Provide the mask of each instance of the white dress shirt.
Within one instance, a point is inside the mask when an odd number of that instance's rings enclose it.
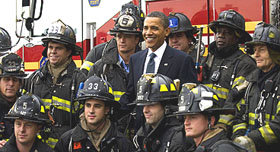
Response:
[[[150,55],[151,53],[155,53],[156,55],[156,57],[154,57],[155,65],[155,73],[157,73],[162,57],[167,46],[167,44],[164,40],[164,43],[154,52],[149,48],[148,47],[148,52],[146,58],[144,66],[144,69],[143,74],[146,73],[147,65],[150,59]]]

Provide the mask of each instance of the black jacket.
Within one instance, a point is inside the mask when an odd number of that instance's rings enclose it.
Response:
[[[234,45],[224,48],[220,50],[216,47],[216,43],[214,42],[209,45],[209,52],[207,56],[203,62],[202,61],[203,67],[203,79],[202,83],[214,89],[223,103],[226,101],[232,89],[244,83],[245,77],[251,73],[252,71],[256,69],[256,65],[254,60],[248,55],[243,53],[239,48],[238,45]],[[214,81],[214,76],[216,74],[216,81]],[[217,75],[219,72],[219,76]],[[232,77],[234,73],[234,77]]]
[[[256,65],[254,60],[248,55],[243,53],[239,48],[237,44],[220,49],[218,49],[215,42],[214,42],[209,45],[209,51],[208,55],[202,63],[203,67],[203,79],[202,83],[211,88],[216,92],[219,97],[219,101],[221,102],[221,105],[226,106],[232,108],[236,108],[236,103],[240,101],[245,92],[246,91],[237,91],[236,87],[241,85],[245,82],[246,76],[248,76],[252,71],[256,69]],[[229,130],[229,137],[231,136],[232,120],[235,117],[232,115],[221,115],[219,122],[227,125]]]
[[[204,138],[199,146],[194,146],[187,151],[190,152],[240,152],[240,151],[244,152],[248,151],[246,149],[238,144],[233,143],[233,141],[227,139],[225,130],[221,128],[215,128],[208,132],[208,133]]]
[[[58,142],[55,147],[55,151],[58,152],[64,152],[69,151],[69,144],[71,144],[70,147],[71,147],[73,152],[87,151],[88,152],[97,152],[97,151],[91,141],[86,131],[82,129],[82,128],[79,123],[74,129],[70,130],[63,134]],[[122,134],[117,130],[116,126],[112,123],[108,131],[104,137],[101,142],[100,147],[101,152],[132,152],[134,151],[132,143]]]
[[[137,152],[184,152],[194,144],[195,143],[191,140],[187,142],[186,141],[185,135],[183,131],[183,126],[174,118],[166,118],[165,116],[157,126],[154,130],[150,125],[147,124],[139,129],[136,135],[133,140],[134,142],[135,147],[137,148]]]
[[[36,138],[30,151],[31,152],[53,152],[53,150],[46,144],[41,141],[37,138]],[[14,135],[12,135],[8,141],[3,147],[3,148],[0,149],[0,152],[19,152],[19,151],[16,145],[16,139]]]
[[[78,101],[73,100],[76,96],[79,86],[80,82],[85,81],[86,77],[83,73],[76,68],[74,61],[71,61],[67,67],[60,75],[57,80],[57,84],[53,84],[52,76],[48,70],[47,63],[42,67],[34,72],[28,79],[25,85],[27,91],[36,95],[40,97],[43,101],[48,111],[50,110],[50,114],[51,114],[55,122],[50,138],[48,143],[54,148],[55,144],[63,133],[71,129],[70,122],[71,96],[72,98],[72,108],[73,112],[72,116],[72,126],[75,126],[78,122],[79,111],[80,109]],[[75,90],[71,91],[72,85],[74,85]]]
[[[121,96],[122,95],[126,92],[127,84],[127,74],[128,74],[122,66],[119,60],[119,56],[116,42],[114,40],[110,40],[107,44],[103,51],[101,59],[100,59],[93,65],[88,74],[88,77],[93,75],[96,74],[97,76],[104,75],[107,79],[108,82],[112,85],[114,93],[115,99],[117,101],[119,101]],[[135,50],[138,51],[140,50]]]
[[[249,85],[246,91],[245,97],[245,102],[240,102],[240,111],[237,113],[239,114],[237,118],[234,122],[234,137],[248,135],[254,142],[256,146],[257,150],[273,152],[279,151],[280,137],[280,101],[280,66],[276,65],[272,70],[260,78],[261,70],[257,69],[248,77]],[[263,109],[258,112],[256,110],[260,101],[261,93],[264,97],[264,106],[261,106]],[[259,122],[261,118],[264,123],[261,125]],[[260,117],[261,113],[263,115]]]
[[[0,127],[0,140],[5,139],[7,139],[12,135],[13,131],[13,123],[11,121],[4,119],[5,115],[6,114],[7,114],[12,106],[13,106],[14,102],[12,103],[8,101],[5,99],[4,98],[0,92],[0,124],[1,122]],[[19,93],[17,93],[17,96],[19,96]]]
[[[94,65],[95,62],[99,60],[102,56],[103,51],[106,46],[108,42],[106,42],[104,43],[102,43],[94,47],[93,48],[87,55],[85,61],[81,67],[81,71],[86,75],[88,75],[88,73],[93,65]],[[116,43],[115,39],[113,39],[109,41],[110,43],[110,41],[114,41]]]

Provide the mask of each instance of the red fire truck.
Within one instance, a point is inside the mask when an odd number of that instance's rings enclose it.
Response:
[[[237,11],[245,17],[246,23],[246,31],[252,34],[257,23],[263,21],[269,23],[274,22],[275,24],[279,24],[275,20],[277,21],[278,11],[279,8],[277,0],[246,0],[248,1],[240,0],[174,0],[132,0],[133,3],[140,6],[145,13],[148,14],[153,11],[161,11],[167,15],[171,12],[180,12],[185,14],[191,20],[192,24],[198,27],[202,26],[206,27],[203,30],[203,36],[202,41],[206,46],[214,40],[213,32],[209,29],[207,25],[212,21],[217,19],[220,12],[225,10],[232,9]],[[93,38],[87,37],[76,43],[81,46],[83,45],[84,52],[83,56],[85,57],[92,47],[99,44],[107,41],[113,38],[106,33],[114,26],[113,18],[117,17],[119,13],[111,13],[111,18],[99,27],[95,29],[95,34]],[[23,57],[25,62],[25,67],[27,71],[32,71],[38,69],[39,67],[41,57],[41,52],[37,50],[43,50],[43,47],[40,45],[36,45],[32,47],[22,47],[16,52]],[[73,58],[79,67],[81,65],[81,61],[79,57],[73,57]],[[104,10],[107,14],[111,12],[108,10]],[[121,4],[119,4],[118,8],[121,9]],[[99,0],[100,4],[103,2]],[[105,13],[101,11],[100,14]],[[96,2],[97,0],[91,0]],[[48,4],[48,1],[44,2]],[[83,20],[83,17],[80,19]]]

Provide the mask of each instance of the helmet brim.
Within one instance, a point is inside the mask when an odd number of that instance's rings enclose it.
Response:
[[[71,44],[60,39],[58,39],[50,37],[51,38],[44,38],[42,39],[43,45],[44,47],[45,45],[44,51],[43,49],[42,55],[45,57],[47,57],[48,44],[50,41],[53,42],[63,44],[67,46],[70,46],[72,50],[72,51],[71,55],[73,56],[77,56],[81,54],[83,51],[84,50],[80,47],[76,45]]]
[[[265,45],[275,50],[280,50],[280,45],[278,44],[273,43],[269,43],[261,41],[253,40],[254,41],[246,42],[245,44],[246,46],[251,48],[256,45]]]
[[[6,73],[2,73],[1,75],[0,73],[0,78],[3,77],[14,77],[20,79],[22,79],[27,78],[25,77],[29,74],[20,74]]]
[[[51,121],[48,119],[35,119],[31,117],[25,116],[14,115],[6,114],[4,118],[6,119],[13,120],[20,119],[32,122],[39,124],[43,124],[41,125],[47,124],[51,124]]]
[[[231,108],[214,108],[212,109],[211,109],[203,111],[183,111],[175,112],[174,115],[179,116],[190,115],[202,113],[207,113],[220,114],[218,115],[223,114],[228,114],[235,115],[235,111],[236,113],[235,109]]]
[[[107,105],[108,105],[115,108],[119,109],[121,105],[120,104],[120,103],[116,101],[106,97],[101,96],[103,97],[95,96],[84,96],[77,99],[77,101],[78,101],[82,104],[86,103],[85,102],[85,100],[90,99],[94,99],[102,101]]]
[[[229,22],[223,21],[221,21],[217,20],[219,21],[214,21],[209,24],[210,29],[215,33],[216,33],[216,28],[219,26],[224,26],[235,29],[236,30],[241,34],[241,38],[239,38],[239,42],[240,44],[244,44],[244,43],[252,40],[252,38],[249,33],[244,30],[241,28]]]

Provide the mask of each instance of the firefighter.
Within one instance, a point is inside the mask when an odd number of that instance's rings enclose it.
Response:
[[[116,21],[114,28],[110,30],[110,34],[115,36],[116,43],[108,43],[106,47],[104,48],[102,57],[93,65],[88,74],[89,77],[95,74],[99,76],[103,75],[106,79],[112,86],[114,91],[115,101],[119,101],[122,94],[126,91],[127,83],[127,75],[129,71],[129,59],[131,55],[135,53],[135,49],[138,45],[140,40],[141,34],[140,24],[141,24],[140,18],[132,14],[128,13],[125,13],[118,17]]]
[[[81,114],[80,119],[80,123],[73,129],[63,134],[56,146],[55,149],[58,152],[74,151],[111,152],[130,152],[134,151],[132,143],[122,134],[118,130],[114,122],[110,120],[114,115],[115,111],[121,106],[118,102],[114,100],[113,91],[111,85],[105,80],[95,75],[88,78],[85,82],[83,89],[79,90],[77,100],[83,104],[84,104],[84,113]]]
[[[168,37],[168,41],[170,46],[179,50],[183,51],[187,53],[192,57],[195,62],[196,59],[196,55],[195,46],[196,40],[194,36],[192,36],[198,32],[198,31],[196,27],[193,27],[188,17],[185,15],[181,13],[170,13],[168,17],[169,19],[169,27],[171,28],[171,32],[169,36]]]
[[[74,102],[72,99],[76,97],[76,93],[79,87],[80,82],[83,82],[86,78],[86,77],[76,66],[72,58],[73,55],[78,55],[82,52],[81,48],[76,45],[76,39],[74,31],[69,25],[64,24],[61,20],[58,20],[51,25],[48,31],[48,35],[42,39],[43,45],[45,48],[42,53],[44,57],[47,57],[48,59],[47,63],[42,67],[31,74],[25,85],[26,90],[29,92],[39,96],[43,100],[52,121],[53,126],[52,131],[49,138],[46,142],[54,149],[55,144],[63,133],[71,129],[76,123],[78,116],[77,114],[79,109],[78,102]]]
[[[185,143],[183,130],[178,120],[174,117],[166,117],[170,114],[172,114],[172,110],[177,102],[178,91],[175,85],[171,79],[161,74],[143,74],[137,84],[137,91],[136,106],[143,106],[143,112],[146,120],[146,124],[143,124],[136,134],[133,140],[134,144],[138,151],[151,152],[183,152],[187,150],[193,143],[190,141]]]
[[[2,139],[8,139],[11,135],[13,131],[12,129],[13,125],[8,121],[5,120],[4,117],[9,111],[9,110],[13,105],[17,99],[20,95],[20,89],[23,84],[23,78],[28,74],[25,74],[24,70],[24,66],[22,60],[18,55],[13,53],[3,55],[0,59],[0,141],[0,146],[6,142]]]
[[[215,21],[211,22],[209,26],[214,33],[215,41],[210,44],[208,48],[209,52],[206,58],[202,63],[203,69],[203,79],[202,83],[211,88],[214,89],[224,106],[231,107],[235,107],[236,102],[240,100],[244,92],[238,91],[241,88],[246,87],[245,83],[245,77],[256,68],[254,60],[248,55],[244,53],[239,49],[239,45],[251,40],[251,36],[245,31],[245,21],[242,15],[237,12],[233,10],[225,10],[219,14],[219,18]],[[219,121],[222,124],[226,124],[231,130],[233,115],[222,115]],[[232,132],[229,129],[228,133]],[[229,133],[229,138],[231,135]]]
[[[247,150],[239,145],[227,139],[226,134],[226,129],[216,125],[220,114],[224,114],[228,113],[235,114],[235,108],[223,108],[215,91],[204,85],[192,86],[185,82],[182,87],[178,100],[178,111],[174,113],[178,116],[184,116],[184,125],[185,133],[186,137],[191,137],[195,142],[195,146],[189,149],[188,151],[203,152],[221,151],[236,152],[239,150]]]
[[[5,54],[9,52],[8,51],[12,48],[11,43],[11,38],[9,34],[4,28],[0,27],[0,57]]]
[[[27,94],[18,98],[14,105],[9,112],[5,117],[7,119],[14,120],[14,133],[8,141],[0,151],[3,152],[18,152],[18,151],[22,152],[26,151],[33,152],[51,152],[53,151],[48,145],[44,143],[39,139],[38,140],[37,134],[47,126],[50,122],[47,115],[45,107],[42,100],[38,97],[34,95],[27,95]]]
[[[131,2],[128,3],[123,5],[119,17],[116,19],[114,28],[109,31],[110,35],[114,36],[114,38],[107,42],[100,44],[96,46],[90,51],[85,60],[81,68],[82,71],[87,75],[91,68],[95,63],[97,61],[101,59],[100,63],[97,65],[98,69],[98,73],[104,72],[99,67],[110,64],[116,66],[121,67],[124,72],[128,72],[129,70],[128,66],[130,54],[131,55],[136,52],[142,50],[139,46],[139,42],[143,41],[142,34],[141,35],[142,30],[143,22],[145,16],[142,10]],[[115,87],[113,82],[109,81],[114,87]],[[92,72],[88,75],[93,75]],[[120,80],[123,81],[125,80]]]
[[[233,128],[233,138],[240,136],[242,136],[236,140],[243,142],[247,141],[247,144],[255,145],[257,150],[260,151],[274,152],[279,151],[280,137],[279,135],[280,131],[280,118],[279,107],[280,101],[279,97],[280,93],[279,87],[280,83],[280,31],[275,26],[261,22],[256,26],[252,41],[245,44],[253,54],[253,56],[256,61],[258,68],[249,75],[247,80],[249,84],[246,90],[245,98],[245,102],[241,102],[239,116]]]

